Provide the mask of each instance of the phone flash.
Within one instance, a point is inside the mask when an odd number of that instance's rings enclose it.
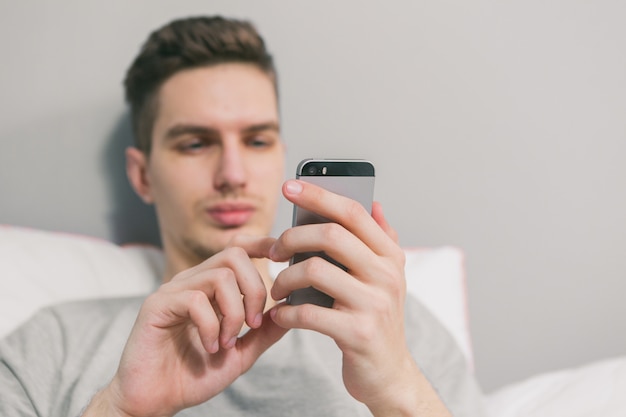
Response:
[[[325,165],[322,169],[322,174],[325,175],[326,175],[327,171],[327,167]]]

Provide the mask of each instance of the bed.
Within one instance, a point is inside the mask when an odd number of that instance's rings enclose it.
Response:
[[[162,253],[158,248],[148,245],[128,245],[120,246],[104,240],[85,236],[3,225],[0,229],[0,266],[3,272],[0,284],[0,337],[6,335],[25,321],[40,308],[57,303],[78,299],[146,294],[158,287],[163,265]],[[585,417],[598,416],[609,417],[626,416],[626,356],[606,359],[572,368],[542,374],[511,384],[485,395],[486,405],[492,417],[529,417],[552,416]],[[474,363],[467,314],[467,300],[463,250],[447,246],[435,248],[406,248],[406,264],[407,290],[425,304],[450,332],[473,369]],[[272,264],[272,273],[277,274],[286,264]]]

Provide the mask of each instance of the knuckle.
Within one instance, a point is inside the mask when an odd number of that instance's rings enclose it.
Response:
[[[298,322],[304,324],[306,327],[318,322],[317,313],[315,309],[312,305],[304,304],[297,307],[296,312],[296,318]]]
[[[393,286],[394,292],[393,290],[394,299],[404,299],[404,298],[406,294],[406,279],[404,279],[404,275],[401,275],[403,279],[396,281],[397,285]]]
[[[322,230],[322,235],[326,242],[334,242],[340,239],[345,232],[345,228],[336,223],[333,222],[329,223],[325,223]]]
[[[247,252],[240,246],[232,246],[225,249],[224,252],[227,257],[228,258],[233,259],[231,258],[238,259],[242,257],[247,257]]]
[[[208,299],[207,295],[203,292],[199,290],[187,290],[186,292],[186,296],[188,304],[197,306],[206,303]]]
[[[345,212],[346,220],[355,219],[361,218],[366,212],[365,208],[358,202],[354,200],[350,200],[346,205]]]
[[[397,277],[386,276],[384,290],[380,287],[376,288],[371,288],[368,294],[369,306],[369,311],[373,316],[386,323],[393,322],[398,308],[403,309],[404,304],[405,284],[404,280]]]
[[[253,287],[244,294],[245,299],[261,300],[265,300],[267,296],[267,291],[265,287],[266,286],[261,285]]]
[[[227,283],[235,279],[234,272],[229,268],[217,268],[213,270],[213,280],[216,285],[222,285]]]
[[[388,273],[385,277],[386,288],[393,300],[402,299],[406,291],[406,279],[404,275],[403,270],[399,270],[397,274],[392,274]]]
[[[306,260],[303,265],[304,269],[304,272],[307,277],[316,277],[322,275],[327,265],[326,261],[320,257],[315,256]]]
[[[379,330],[372,320],[361,320],[358,326],[354,326],[354,330],[353,339],[358,345],[365,346],[369,345],[377,336]]]
[[[284,256],[286,252],[289,252],[292,247],[292,243],[293,229],[295,228],[290,228],[284,231],[283,231],[274,244],[274,255],[280,257]]]
[[[225,324],[229,323],[234,325],[238,325],[243,322],[245,318],[245,314],[243,310],[238,308],[237,309],[233,309],[225,313],[223,318],[225,322]]]
[[[282,233],[278,240],[277,244],[285,246],[289,246],[292,239],[293,232],[294,228],[289,228]]]
[[[397,284],[388,286],[389,302],[392,305],[403,305],[406,294],[406,283],[403,281]]]

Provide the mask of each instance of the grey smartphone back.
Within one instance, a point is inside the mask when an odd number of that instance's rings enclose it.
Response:
[[[373,167],[370,162],[361,160],[305,160],[298,166],[297,178],[324,188],[334,193],[348,197],[358,202],[371,212],[375,179]],[[293,291],[287,299],[288,304],[296,305],[310,303],[332,308],[333,298],[311,287],[310,287]],[[310,211],[294,206],[292,226],[330,222],[326,218]],[[308,252],[295,255],[291,260],[291,264],[297,263],[314,256],[320,257],[345,270],[345,267],[322,252]],[[313,175],[307,175],[307,164],[312,162],[321,167],[325,161],[333,166],[325,175],[320,171]],[[367,170],[351,169],[355,164],[368,164]],[[365,172],[369,175],[358,175]],[[338,172],[342,175],[332,175]]]
[[[347,176],[301,176],[299,179],[319,186],[337,194],[342,195],[357,201],[371,212],[373,200],[373,192],[375,177]],[[330,220],[311,212],[294,206],[292,225],[298,225],[328,222]]]

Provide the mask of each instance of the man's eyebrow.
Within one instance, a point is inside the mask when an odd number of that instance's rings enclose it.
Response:
[[[166,139],[173,139],[182,135],[188,134],[191,135],[201,135],[205,136],[210,135],[217,135],[218,131],[212,128],[204,126],[184,124],[177,124],[168,129],[165,136]]]
[[[268,123],[263,123],[252,125],[247,127],[242,130],[245,133],[253,133],[265,131],[269,130],[271,131],[280,132],[280,127],[278,123],[274,122],[266,122]]]
[[[170,140],[183,135],[217,136],[219,135],[219,130],[210,127],[190,124],[177,124],[168,129],[165,136],[166,140]],[[248,126],[241,130],[244,133],[254,133],[271,130],[270,131],[280,132],[280,127],[278,123],[274,122],[268,122]]]

